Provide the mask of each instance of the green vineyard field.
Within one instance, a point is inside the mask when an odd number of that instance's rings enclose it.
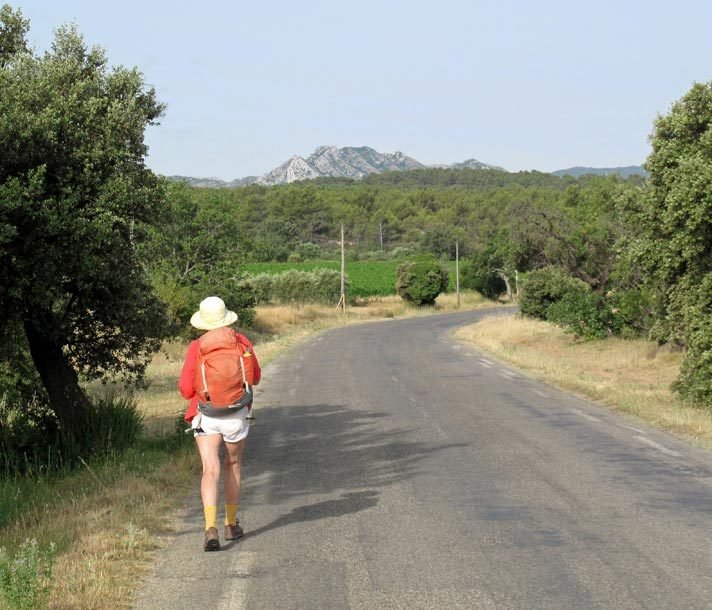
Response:
[[[345,270],[350,284],[347,292],[349,296],[360,297],[395,295],[396,269],[400,261],[394,260],[388,261],[363,261],[347,262]],[[279,263],[275,262],[259,263],[249,263],[241,266],[241,270],[249,274],[254,275],[262,273],[277,274],[283,273],[289,270],[312,271],[319,268],[326,268],[340,271],[340,261],[305,261],[297,263]],[[449,272],[449,291],[455,291],[455,264],[452,262],[447,264]]]

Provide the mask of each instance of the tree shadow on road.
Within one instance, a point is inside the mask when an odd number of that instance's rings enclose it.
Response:
[[[252,534],[295,522],[337,516],[375,506],[379,495],[378,489],[409,479],[428,468],[427,458],[434,455],[463,445],[443,442],[418,426],[408,427],[398,426],[388,413],[349,408],[343,405],[317,404],[313,405],[288,405],[270,408],[257,413],[257,423],[251,429],[243,464],[244,490],[251,506],[289,504],[304,501],[302,505]],[[309,503],[309,497],[336,494],[342,494],[340,499]]]

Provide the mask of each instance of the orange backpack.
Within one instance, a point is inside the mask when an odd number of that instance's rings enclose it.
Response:
[[[199,340],[199,347],[194,380],[194,385],[198,398],[199,409],[205,414],[213,416],[236,411],[250,404],[253,398],[251,388],[254,378],[254,360],[250,351],[239,340],[236,332],[227,327],[207,331]]]

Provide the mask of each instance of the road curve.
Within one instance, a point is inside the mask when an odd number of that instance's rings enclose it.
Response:
[[[712,458],[710,453],[576,397],[531,380],[451,338],[453,329],[481,318],[487,312],[466,312],[351,326],[324,333],[297,346],[267,369],[246,451],[241,517],[246,537],[216,553],[202,553],[202,513],[196,493],[175,536],[140,593],[136,608],[238,608],[261,609],[296,608],[564,608],[712,608]]]

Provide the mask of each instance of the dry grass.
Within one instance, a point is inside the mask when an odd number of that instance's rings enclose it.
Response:
[[[670,385],[677,377],[683,355],[657,346],[652,342],[641,340],[608,339],[604,341],[578,342],[559,328],[549,323],[518,317],[492,318],[457,331],[456,337],[470,343],[502,360],[510,363],[526,372],[529,376],[578,393],[624,412],[632,414],[658,428],[667,430],[706,446],[712,446],[712,414],[685,405],[670,390]]]
[[[155,354],[147,370],[145,379],[148,385],[147,389],[139,394],[139,407],[145,418],[144,422],[147,434],[158,437],[167,435],[174,431],[176,422],[184,411],[185,407],[184,401],[178,392],[177,382],[181,369],[186,347],[184,343],[178,342],[165,343],[160,352]]]
[[[176,517],[176,497],[180,493],[183,497],[193,486],[197,475],[192,454],[184,451],[171,457],[170,468],[164,467],[148,476],[127,476],[80,499],[71,506],[60,504],[57,511],[53,512],[53,527],[70,528],[72,542],[68,551],[58,556],[53,574],[62,574],[61,578],[55,578],[50,600],[50,608],[84,608],[89,609],[129,607],[136,587],[136,580],[151,567],[155,551],[163,546]]]
[[[456,294],[448,294],[439,296],[434,307],[416,307],[405,302],[399,297],[394,296],[369,298],[349,303],[345,312],[332,306],[310,304],[306,305],[271,305],[258,307],[255,323],[255,328],[259,331],[277,335],[282,334],[296,328],[308,329],[316,327],[328,327],[375,319],[396,318],[458,310]],[[473,309],[490,306],[494,304],[477,293],[468,292],[461,294],[460,309]]]

